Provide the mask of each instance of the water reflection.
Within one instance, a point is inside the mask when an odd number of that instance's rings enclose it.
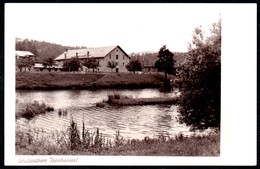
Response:
[[[114,107],[100,108],[95,106],[96,103],[106,99],[108,94],[117,93],[135,97],[135,98],[148,97],[168,97],[174,95],[162,93],[155,89],[143,89],[141,90],[100,90],[96,91],[80,90],[41,91],[16,91],[16,99],[20,102],[31,102],[35,100],[48,104],[54,107],[55,111],[37,116],[28,122],[32,126],[39,128],[43,128],[45,131],[50,132],[56,130],[61,130],[67,127],[72,117],[77,122],[80,129],[82,128],[83,118],[86,127],[89,129],[94,130],[98,127],[105,137],[114,138],[116,130],[120,130],[120,133],[126,138],[137,138],[141,139],[147,136],[152,137],[160,135],[161,133],[173,135],[179,132],[188,132],[188,128],[184,125],[180,125],[175,118],[177,115],[177,110],[175,105],[158,105],[136,106]],[[58,110],[61,109],[67,109],[69,115],[63,116],[58,115]],[[26,127],[22,121],[18,119],[17,124]]]

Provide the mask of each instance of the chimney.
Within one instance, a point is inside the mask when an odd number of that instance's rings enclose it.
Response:
[[[64,53],[64,57],[66,60],[67,57],[68,49],[66,49],[66,51]]]

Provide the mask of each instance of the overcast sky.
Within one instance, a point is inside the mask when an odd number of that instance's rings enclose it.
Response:
[[[7,4],[6,12],[9,20],[14,24],[14,28],[15,37],[31,39],[55,43],[63,45],[77,46],[96,47],[119,45],[128,53],[132,52],[149,51],[158,51],[162,45],[166,45],[172,51],[181,52],[187,50],[187,43],[191,41],[191,36],[194,28],[201,25],[207,29],[213,22],[217,22],[221,16],[220,6],[215,4],[125,4],[39,4]]]

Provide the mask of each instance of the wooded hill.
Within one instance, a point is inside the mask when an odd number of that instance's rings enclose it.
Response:
[[[80,46],[73,47],[69,46],[63,46],[58,44],[46,42],[44,41],[30,40],[26,39],[22,40],[20,38],[16,38],[16,50],[23,50],[32,52],[35,56],[35,62],[39,62],[40,63],[46,59],[49,58],[55,58],[61,54],[67,49],[87,48],[88,47]],[[158,61],[158,51],[154,52],[144,52],[132,53],[128,55],[133,59],[138,59],[141,63],[142,65],[147,66],[153,66],[156,61],[157,59]],[[176,65],[177,65],[184,62],[186,57],[186,53],[174,52],[174,58],[176,61]]]
[[[154,64],[158,59],[158,52],[140,52],[138,53],[132,53],[128,55],[133,59],[138,60],[142,63],[142,65],[147,66],[153,66]],[[173,55],[175,62],[176,60],[176,65],[178,65],[184,63],[187,55],[187,53],[177,52],[173,52],[174,56]]]
[[[78,47],[64,46],[57,44],[53,43],[49,43],[44,41],[41,42],[36,40],[30,40],[26,39],[22,40],[20,38],[16,38],[16,45],[15,49],[18,50],[23,50],[32,52],[35,56],[35,62],[41,62],[46,59],[50,57],[53,58],[55,58],[61,54],[67,49],[85,48],[87,47]]]

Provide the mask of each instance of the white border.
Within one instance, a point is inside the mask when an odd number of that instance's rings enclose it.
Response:
[[[12,8],[13,4],[5,4],[5,120],[5,165],[97,165],[187,165],[256,165],[256,73],[256,12],[257,4],[218,4],[221,10],[222,26],[222,81],[221,102],[221,123],[222,127],[221,136],[221,153],[220,157],[150,157],[98,156],[16,156],[14,147],[15,143],[15,114],[15,71],[14,62],[15,31],[20,28],[15,24],[15,19],[12,15]],[[50,162],[50,157],[57,158],[78,158],[76,163],[59,163],[55,164]],[[46,163],[18,163],[21,158],[25,160],[30,159],[43,158],[49,161]],[[183,8],[185,9],[186,4],[183,4]]]

